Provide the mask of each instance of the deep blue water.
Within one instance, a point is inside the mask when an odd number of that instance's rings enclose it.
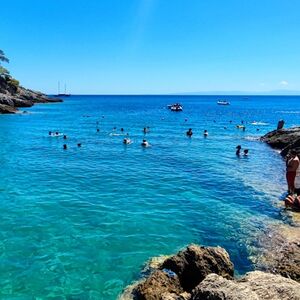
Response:
[[[28,114],[0,115],[0,176],[0,299],[114,299],[125,286],[138,278],[142,266],[150,257],[174,253],[191,242],[213,246],[219,245],[227,249],[235,265],[237,275],[253,269],[250,257],[255,253],[257,236],[268,224],[288,222],[279,200],[285,190],[284,163],[278,153],[255,139],[275,128],[279,119],[284,119],[288,127],[298,124],[300,113],[300,97],[224,97],[231,102],[231,106],[217,106],[216,101],[221,97],[201,96],[72,96],[63,103],[40,105],[27,109]],[[166,110],[166,105],[178,101],[184,105],[184,112],[176,113]],[[235,147],[239,144],[250,150],[248,157],[235,157]],[[152,146],[144,149],[139,145],[144,137],[142,128],[150,126],[150,132],[145,136]],[[110,133],[121,134],[121,126],[134,142],[126,147],[122,143],[124,136]],[[49,130],[62,132],[68,135],[67,140],[47,136]],[[245,132],[236,128],[242,119],[246,125]],[[189,127],[195,132],[192,138],[187,138],[185,133]],[[209,137],[203,138],[203,129],[208,129]],[[253,121],[266,123],[268,125],[251,125]],[[62,150],[65,142],[69,150]],[[98,121],[100,132],[96,131]],[[79,149],[76,143],[83,143]]]

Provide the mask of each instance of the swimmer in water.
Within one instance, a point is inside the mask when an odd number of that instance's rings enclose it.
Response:
[[[248,149],[244,149],[243,154],[244,156],[248,156],[249,150]]]
[[[142,141],[141,146],[146,147],[150,146],[148,145],[150,144],[146,141],[148,140],[143,139],[143,143]]]
[[[149,127],[144,127],[143,130],[144,134],[148,133],[149,131]]]
[[[119,130],[122,132],[124,132],[124,129],[122,128]]]
[[[78,147],[82,147],[80,146],[83,144],[79,143],[77,145]]]
[[[63,139],[67,139],[67,135],[65,135],[64,134]]]
[[[65,143],[63,146],[64,151],[65,150],[67,150],[67,145]]]
[[[207,137],[208,135],[208,131],[206,130],[205,129],[203,135],[204,133],[204,137]]]
[[[189,129],[186,133],[187,136],[191,137],[193,135],[192,128],[189,128]]]
[[[131,140],[128,138],[124,138],[123,140],[123,144],[127,144],[125,145],[131,144]]]
[[[240,152],[242,147],[239,145],[235,148],[238,149],[236,151],[236,155],[239,156],[240,156]]]
[[[53,135],[52,134],[51,130],[50,132],[49,130],[49,136]]]
[[[101,131],[99,130],[101,129],[97,128],[97,132]]]

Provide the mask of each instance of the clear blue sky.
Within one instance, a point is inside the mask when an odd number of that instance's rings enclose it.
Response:
[[[0,23],[0,47],[12,61],[8,66],[13,76],[20,80],[22,85],[49,93],[57,93],[57,81],[66,82],[71,93],[108,94],[128,94],[193,92],[212,91],[248,91],[252,92],[287,89],[292,90],[300,90],[300,0],[16,0],[10,1],[6,0],[1,2]]]

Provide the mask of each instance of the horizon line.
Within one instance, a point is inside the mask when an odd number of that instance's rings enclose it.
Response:
[[[229,97],[235,96],[239,97],[260,96],[264,97],[265,96],[300,96],[300,92],[296,94],[270,94],[266,93],[248,94],[235,94],[207,93],[174,93],[168,94],[162,93],[164,94],[154,93],[153,94],[149,93],[134,94],[128,93],[118,94],[111,93],[89,94],[83,93],[69,94],[69,96],[183,96],[188,97],[195,96],[231,96]],[[56,94],[54,93],[50,93],[46,95],[60,97]],[[62,95],[61,97],[67,97]]]

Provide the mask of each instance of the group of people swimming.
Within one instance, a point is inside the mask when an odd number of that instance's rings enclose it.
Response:
[[[286,207],[290,207],[297,210],[300,210],[300,161],[296,150],[292,149],[290,151],[286,157],[286,177],[288,188],[288,195],[285,199],[285,205]]]
[[[66,140],[67,140],[68,136],[63,133],[59,133],[61,132],[55,131],[56,132],[49,131],[48,135],[52,137],[58,137],[63,136],[63,139]],[[63,149],[65,150],[69,149],[68,148],[67,144],[63,144]],[[81,147],[82,145],[81,143],[77,143],[77,147]]]
[[[190,137],[193,135],[192,127],[191,129],[190,127],[186,133],[187,136]],[[205,129],[203,133],[204,137],[207,137],[208,135],[208,131],[206,130]]]
[[[123,144],[126,145],[133,143],[133,141],[129,138],[129,134],[128,133],[124,134],[124,128],[120,128],[120,134],[116,133],[117,129],[115,126],[110,134],[111,135],[126,135],[126,136],[123,140]],[[62,136],[65,140],[69,137],[63,133],[56,131],[49,131],[49,136],[54,137],[60,137]],[[142,148],[143,147],[148,147],[150,146],[149,142],[145,139],[143,139],[141,143]],[[150,132],[150,127],[148,126],[144,127],[142,131],[145,135]],[[186,133],[186,136],[191,137],[192,137],[193,133],[192,127],[191,129],[190,127]],[[240,145],[236,147],[237,151],[236,150],[236,155],[240,156],[241,147]],[[97,120],[96,125],[96,132],[98,133],[100,132],[99,123]],[[208,137],[208,132],[206,129],[202,132],[204,137]],[[247,157],[249,149],[244,149],[244,151],[243,155]],[[63,147],[64,150],[67,150],[68,148],[67,144],[64,144]],[[81,147],[82,145],[83,144],[79,143],[78,142],[77,147]]]
[[[236,155],[239,156],[241,155],[241,151],[242,149],[241,145],[237,145],[239,146],[236,146]],[[243,151],[243,155],[246,156],[248,156],[249,152],[249,149],[244,149]]]

